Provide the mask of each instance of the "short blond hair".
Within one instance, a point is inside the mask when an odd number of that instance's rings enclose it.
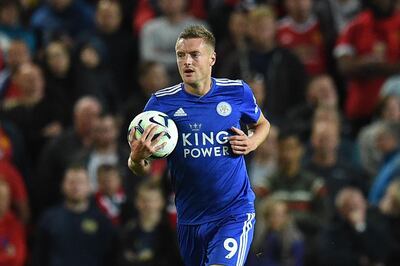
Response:
[[[186,27],[180,34],[177,40],[177,42],[181,39],[190,39],[199,38],[203,40],[215,50],[216,41],[214,36],[212,32],[210,32],[207,28],[202,25],[193,25]]]

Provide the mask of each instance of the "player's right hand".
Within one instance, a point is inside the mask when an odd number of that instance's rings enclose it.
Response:
[[[158,125],[150,124],[144,131],[140,139],[138,141],[135,137],[135,129],[132,129],[130,133],[129,140],[130,140],[129,144],[131,148],[130,159],[134,162],[139,162],[146,159],[150,156],[155,152],[162,148],[166,145],[166,141],[161,144],[157,145],[159,141],[165,133],[163,132],[159,134],[156,138],[154,138]]]

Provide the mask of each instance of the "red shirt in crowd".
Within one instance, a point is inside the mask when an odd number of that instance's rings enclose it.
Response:
[[[312,15],[307,21],[301,24],[297,23],[290,17],[283,18],[279,23],[277,34],[277,39],[280,45],[293,51],[305,65],[308,74],[315,75],[325,72],[326,68],[325,48],[318,20]]]
[[[11,212],[7,212],[4,216],[0,218],[0,266],[21,266],[25,265],[26,255],[27,255],[26,244],[25,230],[22,224]]]
[[[23,179],[21,175],[17,169],[8,161],[3,159],[0,159],[0,179],[1,179],[8,183],[11,193],[11,202],[17,202],[28,201],[27,193],[25,184]]]
[[[400,13],[397,12],[392,16],[388,18],[377,20],[371,11],[364,11],[348,25],[339,37],[335,51],[335,56],[338,57],[345,55],[350,55],[358,57],[380,57],[384,62],[391,63],[397,63],[400,59]],[[347,116],[351,119],[362,118],[371,116],[377,103],[379,91],[386,77],[382,76],[375,76],[372,78],[349,78],[348,89],[345,108]]]

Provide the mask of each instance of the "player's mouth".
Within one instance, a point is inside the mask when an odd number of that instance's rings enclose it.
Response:
[[[195,71],[191,69],[186,69],[185,68],[184,73],[186,76],[191,76]]]

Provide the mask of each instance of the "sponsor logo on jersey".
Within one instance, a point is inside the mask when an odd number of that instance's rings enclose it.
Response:
[[[229,152],[228,139],[229,134],[227,131],[211,132],[196,132],[192,129],[195,132],[189,133],[182,133],[181,138],[182,139],[184,158],[214,157],[225,156],[230,156]],[[196,125],[199,126],[199,124]]]
[[[174,114],[173,116],[176,117],[180,117],[187,116],[186,112],[182,109],[184,108],[179,108]]]
[[[232,110],[232,108],[230,104],[226,102],[222,102],[218,103],[218,104],[216,108],[217,113],[222,116],[229,116],[231,114]]]

